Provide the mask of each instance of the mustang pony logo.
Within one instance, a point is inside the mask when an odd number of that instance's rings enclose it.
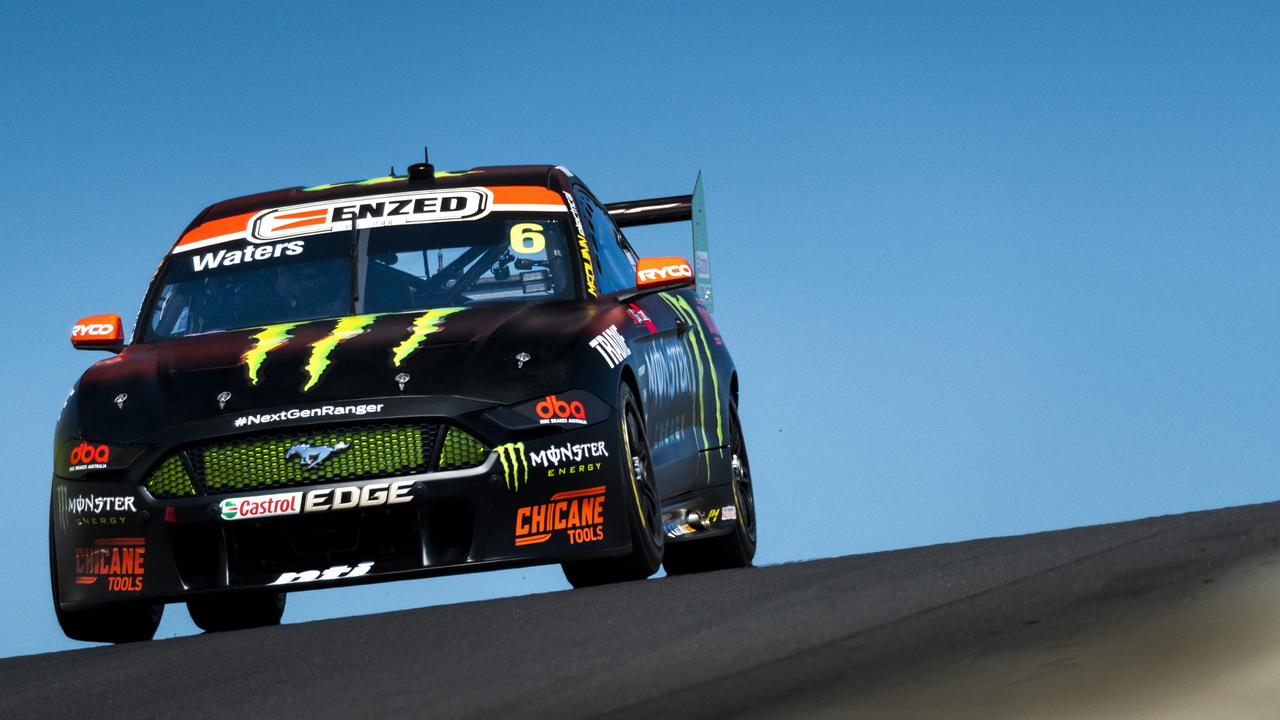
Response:
[[[344,442],[340,442],[332,446],[314,446],[305,443],[292,446],[286,453],[286,460],[297,457],[299,462],[306,469],[312,469],[325,461],[334,453],[349,448],[351,444]]]

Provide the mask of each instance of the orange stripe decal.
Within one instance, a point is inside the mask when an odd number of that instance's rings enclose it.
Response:
[[[543,534],[535,535],[516,539],[514,544],[517,546],[536,544],[544,542],[551,537],[551,533],[545,533]]]
[[[181,247],[212,238],[239,232],[246,232],[250,221],[257,212],[251,212],[210,221],[203,224],[186,233],[178,242],[175,247]]]
[[[493,193],[494,204],[550,204],[564,206],[564,199],[557,193],[549,189],[530,186],[495,186],[487,188]]]

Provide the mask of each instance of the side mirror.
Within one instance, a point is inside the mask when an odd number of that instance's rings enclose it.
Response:
[[[116,314],[105,314],[85,317],[79,320],[73,327],[71,331],[71,343],[77,350],[101,350],[115,353],[122,351],[124,344],[123,328],[120,316]]]
[[[673,289],[691,286],[695,283],[691,265],[681,257],[652,257],[640,259],[636,267],[636,286],[638,290],[647,291],[658,289]]]

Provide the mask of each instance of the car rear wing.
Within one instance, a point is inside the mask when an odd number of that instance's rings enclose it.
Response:
[[[693,262],[695,270],[696,294],[708,311],[713,311],[713,298],[709,248],[706,226],[702,180],[699,172],[692,194],[605,204],[606,208],[614,222],[621,228],[688,221],[692,222]]]

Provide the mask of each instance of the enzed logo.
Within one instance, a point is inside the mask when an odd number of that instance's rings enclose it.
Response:
[[[250,222],[251,242],[267,242],[294,237],[350,229],[353,223],[357,228],[365,228],[476,219],[489,213],[493,195],[488,189],[479,187],[392,194],[362,198],[358,201],[341,201],[276,209],[261,213]]]
[[[597,350],[608,364],[609,368],[614,368],[631,354],[630,348],[616,326],[611,326],[588,342],[589,346]]]
[[[529,477],[529,467],[523,442],[517,443],[507,443],[494,448],[504,471],[504,478],[507,488],[518,492],[522,482],[527,485]]]
[[[297,457],[299,463],[303,465],[304,469],[311,469],[326,461],[334,453],[349,448],[351,443],[340,442],[332,446],[314,446],[304,443],[290,447],[285,456],[286,460]]]
[[[583,404],[579,401],[568,402],[560,400],[554,395],[548,395],[534,407],[541,424],[587,424],[586,412]]]
[[[374,564],[373,560],[359,563],[353,567],[345,565],[334,566],[322,571],[318,570],[309,570],[297,572],[285,572],[268,585],[281,585],[343,579],[349,579],[365,575],[369,572]]]

